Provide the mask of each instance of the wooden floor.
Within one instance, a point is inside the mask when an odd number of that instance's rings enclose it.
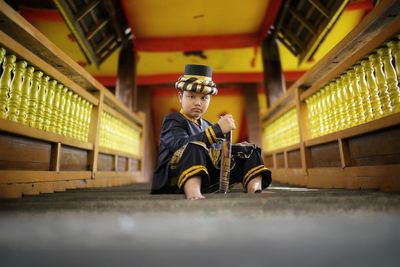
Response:
[[[228,195],[212,194],[206,195],[207,199],[202,201],[187,201],[180,195],[150,195],[146,184],[102,189],[68,190],[64,192],[0,201],[0,257],[5,266],[161,266],[304,266],[397,266],[400,240],[400,194],[386,193],[378,191],[340,190],[316,190],[275,185],[263,193],[254,195],[243,194],[238,187]]]

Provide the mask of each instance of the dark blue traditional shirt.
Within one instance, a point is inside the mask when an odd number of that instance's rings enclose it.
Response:
[[[152,188],[152,193],[163,193],[166,186],[168,186],[169,167],[172,156],[179,148],[193,141],[200,141],[204,143],[209,147],[218,142],[218,138],[223,138],[224,136],[220,127],[217,123],[213,124],[206,120],[201,118],[197,120],[188,117],[182,112],[175,112],[168,115],[164,118],[160,134],[160,150],[158,158],[158,164],[153,177]]]

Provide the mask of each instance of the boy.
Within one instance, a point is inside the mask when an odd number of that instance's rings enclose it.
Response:
[[[180,112],[171,113],[164,118],[160,135],[160,149],[157,168],[153,176],[152,194],[167,193],[184,193],[188,200],[205,199],[203,192],[218,191],[219,179],[220,150],[218,148],[218,138],[224,138],[224,134],[236,128],[233,117],[229,114],[221,117],[217,123],[213,124],[201,117],[207,110],[212,96],[217,93],[216,84],[211,80],[212,72],[211,67],[200,65],[186,65],[184,75],[180,77],[175,86],[179,91],[179,99],[182,108]],[[230,178],[230,184],[241,182],[245,191],[249,193],[256,193],[269,186],[271,182],[271,173],[263,164],[260,149],[254,145],[247,143],[232,145],[232,158]]]

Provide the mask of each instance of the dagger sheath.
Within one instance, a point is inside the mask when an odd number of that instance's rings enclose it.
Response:
[[[226,134],[226,138],[222,142],[221,158],[220,173],[219,188],[219,192],[222,193],[226,194],[228,192],[229,186],[229,180],[231,164],[231,143],[232,139],[231,130],[230,132]]]

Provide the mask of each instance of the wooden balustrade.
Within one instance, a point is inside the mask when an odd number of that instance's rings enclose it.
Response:
[[[383,1],[341,42],[287,91],[267,112],[263,120],[264,125],[263,142],[265,161],[272,169],[274,180],[287,183],[309,187],[330,188],[362,188],[400,191],[400,90],[399,86],[400,74],[400,42],[399,38],[400,22],[396,19],[399,14],[399,8],[395,1]],[[299,124],[287,124],[274,129],[274,125],[285,120],[289,112],[295,112]],[[282,129],[291,129],[289,136],[282,135]],[[289,142],[298,138],[298,144]]]
[[[144,115],[132,113],[104,87],[60,50],[30,24],[4,2],[0,1],[0,89],[0,197],[10,198],[62,191],[68,189],[113,186],[142,181]]]

